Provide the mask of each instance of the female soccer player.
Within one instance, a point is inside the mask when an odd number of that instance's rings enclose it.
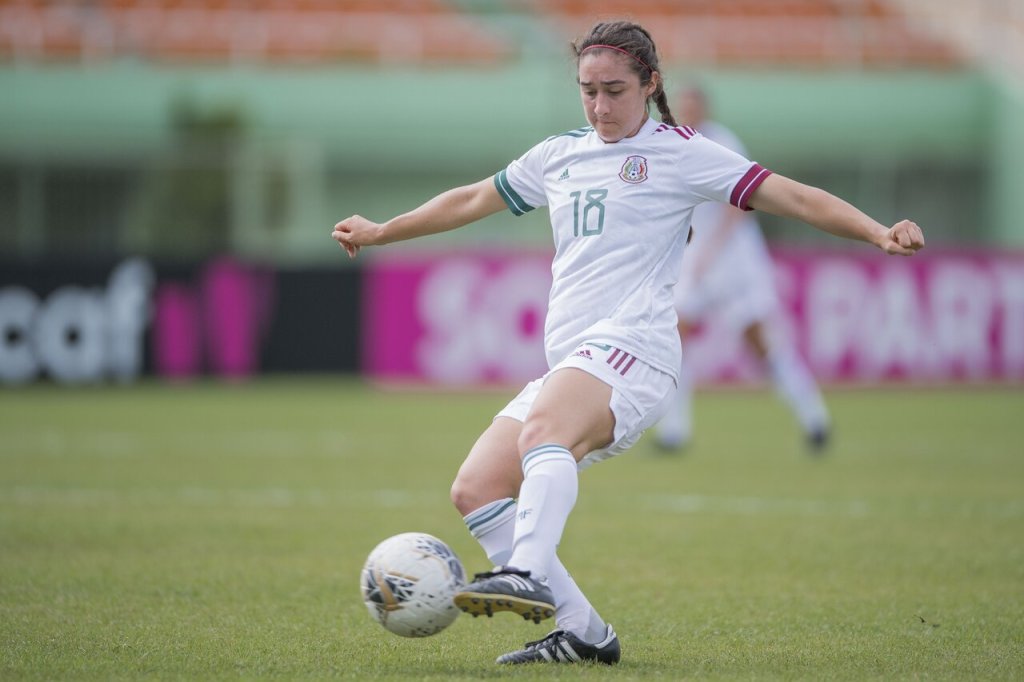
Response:
[[[361,249],[455,229],[507,208],[516,215],[547,205],[554,237],[553,278],[545,327],[545,350],[550,372],[530,383],[500,412],[471,449],[451,488],[452,501],[496,568],[480,575],[454,598],[462,609],[476,615],[510,611],[537,622],[555,614],[558,630],[518,651],[499,656],[498,663],[599,661],[613,664],[621,658],[617,634],[596,612],[556,556],[557,545],[577,497],[579,469],[623,452],[662,416],[675,389],[681,351],[672,294],[695,205],[712,200],[798,219],[833,234],[870,243],[890,254],[911,255],[925,244],[918,225],[905,219],[889,229],[831,194],[782,177],[702,137],[694,129],[675,126],[662,83],[656,48],[647,30],[630,22],[600,23],[574,45],[580,94],[588,126],[546,139],[492,177],[442,193],[417,208],[380,224],[355,215],[336,223],[331,236],[354,258]],[[660,115],[660,124],[647,115],[652,100]]]

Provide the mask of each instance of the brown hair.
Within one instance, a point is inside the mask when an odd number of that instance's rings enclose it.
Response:
[[[660,72],[658,56],[654,42],[647,30],[637,24],[626,21],[597,23],[585,37],[571,43],[578,66],[581,55],[586,49],[609,49],[627,54],[632,58],[629,62],[631,68],[639,77],[642,86],[651,82],[653,72]],[[670,110],[663,84],[663,79],[659,79],[656,90],[651,96],[664,123],[675,126],[676,122]]]

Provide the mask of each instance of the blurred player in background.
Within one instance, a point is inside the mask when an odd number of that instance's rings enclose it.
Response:
[[[573,44],[581,102],[588,126],[545,139],[493,176],[441,193],[419,207],[379,224],[356,214],[336,223],[331,236],[354,258],[360,249],[452,230],[507,209],[516,216],[547,205],[555,244],[544,343],[549,372],[528,384],[488,425],[462,463],[451,489],[451,499],[495,568],[479,575],[454,598],[459,608],[478,616],[506,610],[536,622],[555,615],[557,630],[497,659],[501,664],[598,662],[611,664],[620,660],[620,644],[614,629],[602,619],[558,558],[556,551],[578,494],[580,469],[628,450],[664,413],[675,391],[681,350],[672,296],[694,205],[713,200],[799,219],[831,234],[867,242],[890,254],[911,255],[925,244],[919,226],[907,220],[888,228],[833,195],[776,174],[674,122],[664,90],[655,46],[647,30],[628,22],[598,23],[586,36]],[[648,116],[653,104],[662,122]]]
[[[730,329],[741,335],[745,346],[755,356],[770,378],[776,391],[795,415],[812,452],[821,452],[827,444],[830,431],[830,417],[815,380],[782,324],[782,312],[775,286],[772,261],[758,223],[752,214],[724,203],[708,202],[695,207],[692,220],[693,238],[686,251],[676,289],[676,306],[679,317],[678,330],[683,343],[682,361],[674,403],[656,428],[655,441],[659,448],[669,452],[684,448],[692,438],[692,400],[695,378],[686,341],[703,322],[715,317],[723,319]],[[723,125],[708,119],[709,108],[706,93],[698,86],[686,88],[679,100],[680,123],[696,128],[704,137],[746,157],[746,150],[736,135]]]

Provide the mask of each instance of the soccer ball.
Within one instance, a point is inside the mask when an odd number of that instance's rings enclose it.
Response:
[[[410,532],[390,537],[375,547],[368,557],[361,573],[361,589],[364,602],[373,618],[389,631],[403,637],[424,637],[434,635],[449,626],[461,612],[453,603],[453,595],[465,585],[465,573],[459,558],[443,541],[426,533]]]

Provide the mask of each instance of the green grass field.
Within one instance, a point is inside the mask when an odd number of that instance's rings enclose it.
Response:
[[[837,423],[835,448],[823,460],[807,457],[788,414],[769,392],[717,392],[698,395],[696,444],[682,456],[659,456],[645,439],[632,452],[583,473],[579,501],[562,543],[562,559],[621,638],[624,659],[619,666],[497,668],[492,659],[549,630],[501,613],[493,619],[460,618],[445,632],[424,640],[399,639],[372,622],[359,598],[358,575],[365,557],[378,540],[414,529],[447,539],[471,573],[489,566],[448,500],[448,486],[467,448],[512,392],[473,394],[383,393],[347,380],[263,380],[253,384],[60,389],[46,386],[0,391],[0,678],[59,680],[162,679],[696,679],[901,679],[1024,680],[1024,392],[1018,389],[833,391],[827,395]]]

